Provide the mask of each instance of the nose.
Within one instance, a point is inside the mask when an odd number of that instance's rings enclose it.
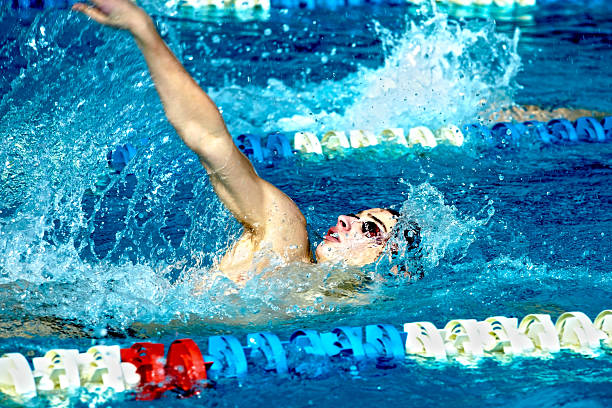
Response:
[[[345,231],[347,232],[351,230],[352,222],[352,218],[346,215],[341,215],[338,217],[338,221],[337,226],[339,231]]]

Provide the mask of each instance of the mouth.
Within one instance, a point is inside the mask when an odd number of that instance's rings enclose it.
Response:
[[[333,228],[330,228],[324,238],[325,241],[334,242],[340,242],[339,235],[337,231],[332,227]]]

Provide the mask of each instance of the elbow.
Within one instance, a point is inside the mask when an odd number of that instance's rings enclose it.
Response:
[[[169,118],[170,122],[187,147],[200,156],[206,156],[209,151],[213,149],[217,149],[220,144],[227,141],[229,139],[231,142],[231,137],[225,128],[216,129],[212,129],[194,121],[177,121]]]

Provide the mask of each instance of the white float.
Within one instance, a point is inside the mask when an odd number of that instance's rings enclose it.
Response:
[[[26,398],[27,399],[35,397],[37,395],[34,377],[26,358],[21,353],[8,353],[0,357],[0,391],[10,396]]]
[[[351,146],[349,141],[344,131],[329,131],[322,136],[321,142],[321,146],[328,150],[336,150],[349,149]]]
[[[473,319],[458,319],[449,321],[443,330],[443,335],[446,350],[448,355],[460,355],[472,358],[479,358],[484,356],[484,347],[485,341],[479,329],[479,323]]]
[[[447,0],[448,3],[457,5],[462,6],[468,6],[472,5],[472,0]]]
[[[140,377],[136,372],[135,366],[129,363],[121,363],[120,350],[119,346],[96,346],[91,348],[85,353],[79,354],[78,361],[81,381],[82,385],[89,388],[100,389],[112,388],[116,392],[122,392],[135,386],[140,381]]]
[[[519,326],[519,331],[530,339],[534,345],[536,349],[545,354],[559,352],[560,348],[558,336],[550,316],[546,314],[531,314],[524,317]]]
[[[437,146],[437,142],[433,133],[430,129],[424,126],[417,126],[409,130],[408,141],[409,146],[411,147],[417,144],[427,147],[433,148]]]
[[[594,349],[600,347],[600,341],[608,339],[606,335],[595,327],[588,316],[581,312],[568,312],[561,315],[556,322],[555,327],[559,337],[560,347],[566,349],[570,349],[577,352],[590,352]]]
[[[510,318],[502,316],[496,316],[488,318],[480,324],[481,333],[485,341],[484,346],[485,351],[489,353],[499,353],[510,356],[525,355],[531,353],[535,348],[533,342],[524,334],[519,331],[518,326],[518,320],[515,318]]]
[[[407,355],[417,355],[422,357],[431,358],[438,360],[447,360],[447,356],[444,341],[438,329],[431,322],[417,322],[413,323],[404,323],[404,332],[407,334],[405,346]]]
[[[79,351],[75,349],[51,349],[42,357],[33,358],[34,373],[37,389],[40,391],[51,391],[77,388],[81,386],[78,362]]]
[[[594,322],[595,327],[602,332],[607,336],[607,340],[603,340],[605,345],[612,347],[612,310],[604,310],[597,316]]]
[[[374,146],[378,144],[378,139],[372,131],[366,130],[350,130],[349,132],[350,144],[352,148],[359,148],[363,147]]]
[[[400,128],[390,128],[388,129],[384,129],[381,133],[379,138],[381,142],[389,144],[398,144],[407,147],[408,143],[406,139],[404,129]]]
[[[456,146],[462,146],[464,142],[464,137],[463,133],[457,126],[453,125],[448,125],[439,129],[435,132],[435,136],[438,141],[442,143],[447,143]]]
[[[310,132],[297,132],[294,136],[294,150],[304,153],[322,154],[322,148],[321,144],[319,140],[314,133]]]

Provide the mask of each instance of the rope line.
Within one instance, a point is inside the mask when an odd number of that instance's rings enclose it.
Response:
[[[436,130],[423,126],[417,126],[409,129],[397,128],[384,129],[378,135],[369,130],[329,131],[318,137],[314,132],[306,131],[297,132],[291,137],[289,133],[276,132],[264,137],[252,134],[242,134],[235,139],[237,145],[242,152],[253,161],[258,162],[280,158],[288,158],[296,154],[330,155],[347,150],[381,145],[394,148],[400,151],[418,146],[422,148],[434,148],[443,144],[457,146],[461,146],[465,143],[479,143],[495,147],[518,146],[522,143],[532,143],[534,139],[546,144],[600,143],[612,141],[612,117],[606,117],[601,122],[591,117],[582,117],[573,122],[560,118],[547,122],[527,121],[522,123],[500,122],[490,127],[475,123],[462,126],[448,125]]]
[[[339,326],[328,332],[320,333],[314,330],[304,329],[295,331],[287,341],[281,341],[274,333],[262,332],[247,334],[244,345],[232,334],[208,337],[207,355],[192,339],[180,339],[171,343],[166,354],[164,344],[140,341],[126,348],[115,345],[96,345],[81,353],[75,349],[51,349],[42,356],[32,358],[33,370],[28,360],[21,353],[4,353],[0,359],[0,391],[16,401],[24,403],[35,397],[67,398],[70,392],[82,387],[93,393],[121,393],[129,390],[137,400],[154,400],[170,390],[184,397],[198,394],[213,384],[208,379],[246,376],[255,367],[263,368],[264,372],[279,375],[298,374],[305,359],[315,359],[400,362],[410,357],[422,362],[432,361],[456,363],[472,366],[486,358],[510,358],[518,356],[537,358],[554,356],[564,350],[590,356],[612,352],[612,310],[604,310],[592,321],[582,312],[565,312],[554,323],[548,314],[529,314],[522,319],[494,316],[481,321],[473,319],[452,319],[440,330],[431,322],[404,323],[402,330],[391,324],[375,324],[362,327]]]

